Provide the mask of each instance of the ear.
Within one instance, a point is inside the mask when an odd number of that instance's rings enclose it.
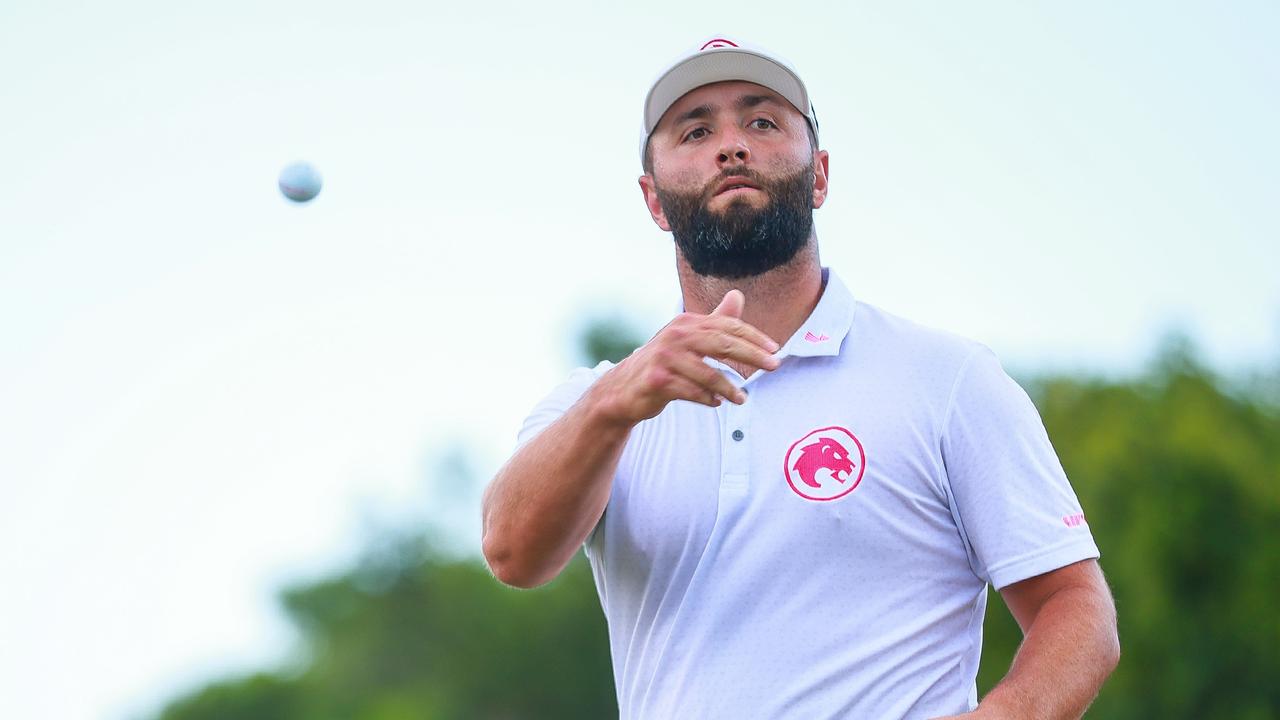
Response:
[[[824,203],[828,190],[829,166],[829,153],[824,150],[815,150],[814,155],[814,173],[813,204],[814,209],[820,208]]]
[[[670,232],[671,228],[667,220],[656,191],[655,181],[651,174],[644,174],[639,179],[639,184],[647,207],[655,224],[664,231]]]

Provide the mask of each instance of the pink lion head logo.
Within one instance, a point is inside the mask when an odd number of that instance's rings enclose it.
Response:
[[[793,444],[786,454],[784,469],[788,483],[795,492],[805,499],[823,501],[834,500],[848,494],[860,483],[865,471],[865,452],[861,443],[852,433],[843,427],[833,426],[812,431]],[[828,471],[829,479],[821,474],[822,469]]]
[[[830,470],[832,477],[842,483],[846,482],[854,471],[854,464],[850,461],[847,450],[832,438],[824,437],[800,448],[800,455],[795,465],[795,470],[806,485],[813,488],[821,488],[821,484],[817,481],[817,471],[824,468]]]

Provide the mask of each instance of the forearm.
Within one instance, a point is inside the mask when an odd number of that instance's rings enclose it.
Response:
[[[610,495],[613,477],[631,426],[603,418],[593,394],[589,392],[576,405],[513,455],[487,488],[483,500],[483,552],[496,577],[507,584],[532,588],[552,579],[566,566],[602,515]]]
[[[980,717],[1054,720],[1081,717],[1117,664],[1119,655],[1114,606],[1109,595],[1088,587],[1069,587],[1059,591],[1047,599],[1025,632],[1025,637],[1006,676],[981,702],[976,715]]]
[[[632,427],[658,415],[671,401],[682,400],[716,408],[723,398],[742,403],[746,396],[721,373],[704,362],[708,356],[739,363],[746,368],[770,370],[778,368],[777,343],[757,329],[741,321],[744,298],[740,290],[730,290],[711,315],[681,313],[644,345],[596,380],[574,406],[512,457],[486,490],[483,502],[483,551],[493,573],[504,583],[528,588],[551,580],[566,566],[603,514],[611,493],[613,477]]]

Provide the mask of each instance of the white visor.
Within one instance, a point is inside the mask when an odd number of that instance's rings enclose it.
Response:
[[[642,163],[649,138],[668,109],[685,94],[701,86],[724,81],[745,81],[760,85],[776,92],[797,109],[807,119],[816,139],[818,131],[818,123],[805,85],[789,63],[759,48],[747,46],[719,37],[703,43],[697,50],[684,56],[663,72],[653,84],[645,99],[640,148]]]

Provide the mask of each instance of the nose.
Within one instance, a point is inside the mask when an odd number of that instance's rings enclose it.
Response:
[[[727,132],[721,135],[722,141],[718,151],[717,161],[719,165],[734,165],[743,164],[749,161],[751,153],[740,134],[735,132]]]

